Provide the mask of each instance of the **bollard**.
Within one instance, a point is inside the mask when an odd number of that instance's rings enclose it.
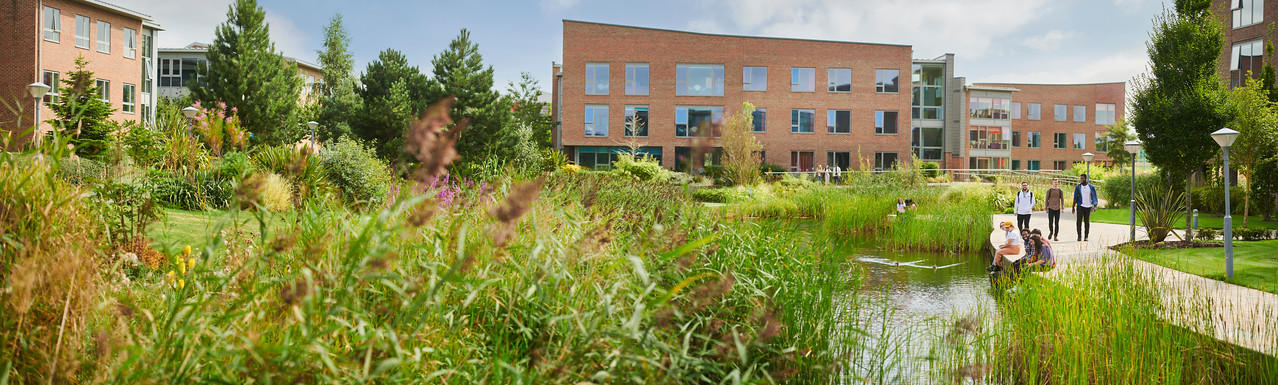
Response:
[[[1198,209],[1194,209],[1193,211],[1192,218],[1192,228],[1195,230],[1199,229],[1198,228]]]

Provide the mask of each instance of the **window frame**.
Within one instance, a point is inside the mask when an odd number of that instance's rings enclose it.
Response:
[[[97,52],[110,54],[111,46],[110,37],[111,39],[111,23],[99,20],[97,22],[98,35],[96,41]]]
[[[1054,143],[1053,141],[1053,149],[1068,149],[1069,147],[1067,142],[1068,138],[1067,133],[1061,132],[1057,132],[1053,134]]]
[[[753,92],[767,92],[768,67],[764,66],[743,66],[742,74],[742,91]],[[763,76],[763,81],[761,87],[753,81],[753,77],[760,69]]]
[[[1085,105],[1073,105],[1073,122],[1086,122],[1087,120],[1086,118],[1087,114]]]
[[[752,133],[767,133],[767,108],[756,108],[752,113]],[[760,114],[763,116],[755,116],[755,114]]]
[[[676,63],[675,96],[723,97],[725,90],[725,66],[721,64],[693,63]],[[694,69],[701,69],[706,66],[710,71],[710,83],[707,89],[709,94],[692,93],[691,86],[693,84],[690,78]]]
[[[898,110],[875,110],[875,135],[899,135],[899,121],[900,115]],[[892,114],[891,125],[891,132],[888,132],[887,127],[889,119],[887,119],[888,114]]]
[[[42,17],[42,37],[44,40],[60,44],[60,36],[62,31],[61,24],[60,9],[48,6],[44,6]]]
[[[110,103],[110,80],[102,79],[95,79],[95,86],[99,89],[99,93],[101,100],[109,105]]]
[[[624,95],[645,96],[650,95],[650,63],[625,63],[625,70],[626,75]],[[639,68],[642,68],[643,75],[642,94],[638,90],[640,87],[638,78],[637,77]]]
[[[1022,119],[1021,106],[1021,102],[1011,102],[1010,113],[1010,119],[1015,120]]]
[[[610,91],[609,78],[610,80],[610,63],[604,62],[586,62],[584,75],[585,85],[585,95],[609,95]],[[599,88],[600,67],[602,70],[602,78],[603,84],[602,93],[596,92]]]
[[[852,72],[851,68],[829,67],[831,68],[827,68],[827,93],[852,93]],[[835,79],[837,75],[841,81],[846,75],[847,84],[837,84]]]
[[[1064,122],[1069,120],[1068,111],[1068,105],[1064,104],[1054,104],[1054,111],[1053,120],[1057,122]]]
[[[1096,116],[1095,124],[1102,125],[1111,125],[1115,124],[1116,118],[1116,104],[1110,103],[1096,103],[1095,108],[1095,118]],[[1104,110],[1104,114],[1100,113]]]
[[[1072,133],[1071,138],[1071,148],[1074,150],[1087,150],[1086,144],[1087,142],[1086,133]]]
[[[75,16],[76,20],[75,47],[88,50],[93,42],[91,34],[92,30],[92,22],[90,18],[82,15],[76,14]],[[83,21],[84,32],[83,36],[81,36],[81,21]],[[81,38],[83,38],[83,46],[81,43]]]
[[[122,106],[121,111],[124,113],[132,114],[136,113],[136,86],[132,84],[124,83],[122,87]]]
[[[1027,131],[1026,134],[1026,148],[1042,148],[1041,143],[1042,131]]]
[[[649,136],[650,132],[650,110],[649,105],[626,105],[624,108],[625,112],[624,131],[623,136],[630,138],[645,138]],[[645,116],[637,126],[641,128],[632,131],[632,122],[639,111],[643,111]]]
[[[894,166],[900,166],[900,156],[898,152],[874,152],[874,171],[883,171],[890,170]],[[893,166],[886,165],[886,155],[892,154]]]
[[[136,30],[128,28],[124,28],[123,47],[123,57],[131,59],[136,59],[137,43],[137,38],[138,34]]]
[[[1033,120],[1037,121],[1041,120],[1041,103],[1027,103],[1027,109],[1026,120]]]
[[[586,104],[583,110],[584,125],[583,126],[583,135],[586,137],[609,137],[609,124],[608,119],[609,105],[605,104]],[[595,121],[601,116],[599,110],[602,110],[602,136],[599,129],[600,122]]]
[[[1231,0],[1231,18],[1230,23],[1233,29],[1240,29],[1255,25],[1264,23],[1264,0]],[[1244,24],[1240,21],[1240,16],[1246,13],[1251,17],[1251,22]],[[1246,7],[1248,3],[1254,7]],[[1260,7],[1255,7],[1258,3]]]
[[[60,100],[60,73],[56,71],[43,70],[42,75],[42,81],[47,85],[51,87],[49,91],[45,95],[42,101],[46,104],[57,104]]]
[[[881,68],[875,70],[875,92],[878,94],[899,94],[900,90],[900,69]],[[895,72],[895,77],[896,81],[892,84],[893,89],[889,91],[886,83],[880,81],[880,74],[887,71]]]
[[[790,150],[791,157],[790,166],[790,172],[806,172],[815,169],[815,150]],[[807,169],[802,168],[802,161],[805,154],[809,156],[811,168]]]
[[[815,92],[815,71],[816,67],[792,67],[791,74],[791,92]],[[809,89],[803,89],[804,84],[802,80],[807,80]],[[806,72],[808,79],[801,79],[801,77],[806,77],[802,74]]]
[[[827,109],[827,117],[826,122],[827,130],[827,134],[851,134],[852,118],[851,110]],[[842,130],[838,127],[838,123],[840,123],[839,114],[846,114],[846,118],[842,121],[846,123],[846,127],[842,128]]]
[[[815,134],[815,109],[808,109],[792,108],[791,121],[791,133],[804,134]],[[802,114],[806,112],[812,115],[809,120],[809,126],[807,131],[802,131]]]
[[[942,161],[944,152],[944,129],[939,127],[916,127],[911,127],[911,148],[912,154],[921,160],[930,161]],[[932,144],[927,143],[927,136],[924,130],[931,130],[936,132],[936,138],[940,141]],[[935,154],[935,157],[928,157],[929,153]]]
[[[716,126],[722,123],[724,112],[724,106],[704,105],[675,105],[675,138],[682,138],[711,137],[719,137],[720,133]],[[693,133],[694,129],[700,129],[700,127],[691,123],[691,118],[689,114],[689,109],[698,111],[707,110],[711,113],[709,128],[711,132],[707,135],[701,135],[701,132]],[[684,126],[682,129],[684,135],[680,135],[680,125]]]

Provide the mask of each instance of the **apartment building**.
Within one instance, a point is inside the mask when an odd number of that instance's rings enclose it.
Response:
[[[1015,170],[1064,170],[1083,160],[1082,154],[1089,152],[1095,154],[1094,163],[1110,163],[1106,154],[1110,144],[1106,139],[1107,127],[1124,117],[1125,82],[1089,84],[1032,84],[978,83],[969,88],[969,142],[970,154],[968,164],[969,168],[1009,168]],[[1008,163],[1004,166],[999,159],[1005,156]]]
[[[159,96],[172,98],[184,96],[188,92],[187,83],[198,80],[197,68],[207,62],[206,55],[210,44],[195,42],[180,48],[159,48],[158,53],[159,79]],[[303,78],[305,85],[302,90],[302,100],[308,100],[316,82],[322,81],[322,70],[319,66],[304,61],[289,57],[284,59],[297,64],[299,76]]]
[[[563,24],[563,63],[555,65],[552,100],[558,124],[554,140],[578,165],[607,169],[618,153],[634,147],[659,159],[666,168],[686,169],[694,146],[721,147],[721,141],[707,128],[740,111],[743,101],[755,105],[753,133],[763,145],[764,162],[779,165],[794,171],[808,171],[825,164],[857,169],[863,164],[880,170],[910,159],[913,132],[928,132],[915,148],[929,157],[942,159],[945,146],[933,134],[944,135],[946,83],[951,75],[944,58],[915,66],[911,46],[901,45],[706,34],[565,20]],[[909,76],[920,78],[919,89],[934,93],[927,105],[911,103],[915,83],[905,83]],[[931,118],[931,123],[915,125],[910,117],[916,113]]]
[[[1264,62],[1264,48],[1267,30],[1274,21],[1278,21],[1278,5],[1275,1],[1255,0],[1213,0],[1212,11],[1219,17],[1225,28],[1225,45],[1218,64],[1220,74],[1230,88],[1243,86],[1248,73],[1259,74]]]
[[[0,98],[16,109],[21,106],[22,113],[16,114],[8,108],[0,109],[0,123],[5,130],[23,132],[36,120],[48,120],[55,116],[47,104],[56,103],[62,94],[62,80],[75,69],[75,60],[82,56],[89,61],[88,70],[93,71],[103,99],[117,110],[110,118],[116,121],[152,121],[156,96],[154,91],[155,65],[154,41],[161,27],[148,15],[99,0],[41,0],[0,2],[0,14],[6,22],[1,26],[0,51],[5,53],[0,58]],[[38,108],[26,90],[26,84],[40,82],[52,87]],[[40,123],[43,132],[52,128],[49,123]]]

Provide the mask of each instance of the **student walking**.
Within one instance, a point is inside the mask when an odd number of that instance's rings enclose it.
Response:
[[[841,183],[842,169],[837,163],[833,166],[832,171],[833,175],[832,176],[833,183],[837,185]]]
[[[1045,206],[1048,216],[1048,221],[1049,233],[1046,239],[1057,241],[1060,230],[1059,226],[1061,211],[1063,208],[1063,190],[1059,188],[1059,179],[1054,178],[1052,181],[1052,186],[1046,193],[1045,202]]]
[[[1021,185],[1022,189],[1017,193],[1014,204],[1014,212],[1017,216],[1018,226],[1021,229],[1028,229],[1031,215],[1033,209],[1035,204],[1035,199],[1032,192],[1028,190],[1028,183],[1023,181]]]
[[[1077,213],[1076,224],[1076,232],[1078,235],[1078,241],[1084,241],[1088,240],[1090,229],[1090,215],[1099,203],[1096,189],[1089,183],[1088,174],[1082,174],[1080,178],[1080,184],[1076,186],[1074,193],[1074,204],[1071,211]]]

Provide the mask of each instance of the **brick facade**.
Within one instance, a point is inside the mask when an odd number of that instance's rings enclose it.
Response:
[[[0,126],[7,132],[24,132],[23,127],[31,127],[35,103],[26,90],[25,85],[40,80],[37,65],[37,47],[41,39],[39,21],[43,14],[37,2],[22,0],[2,0],[0,4],[0,19],[5,20],[0,26],[0,52],[5,52],[0,57],[0,99],[5,107],[0,107]],[[18,142],[25,142],[27,138],[16,138]],[[22,113],[14,114],[20,108]]]
[[[1011,150],[1011,160],[1019,163],[1021,169],[1027,169],[1030,160],[1039,160],[1041,170],[1058,169],[1057,162],[1064,162],[1065,168],[1072,167],[1073,163],[1082,161],[1082,154],[1088,152],[1095,153],[1094,163],[1106,163],[1110,161],[1105,152],[1096,148],[1096,138],[1106,133],[1105,124],[1097,124],[1097,104],[1114,104],[1114,122],[1124,117],[1125,101],[1125,82],[1110,83],[1055,85],[1045,84],[980,83],[975,86],[1010,88],[1019,90],[1011,94],[1013,106],[1019,106],[1019,119],[1011,119],[1011,131],[1021,133],[1019,146],[1014,144]],[[1029,107],[1030,103],[1038,103],[1041,107],[1039,120],[1029,120]],[[1038,148],[1029,147],[1027,140],[1030,132],[1041,133],[1041,140]],[[1066,106],[1064,121],[1056,121],[1054,107],[1058,104]],[[1055,138],[1057,133],[1065,134],[1065,144],[1063,149],[1054,148]],[[1075,106],[1085,106],[1085,115],[1082,122],[1075,121]],[[1074,134],[1083,134],[1085,139],[1081,150],[1074,147]]]
[[[828,151],[850,152],[853,168],[862,162],[873,164],[875,152],[889,152],[908,162],[910,152],[911,46],[717,35],[609,25],[565,20],[564,24],[562,78],[555,78],[553,102],[560,120],[559,139],[571,158],[578,146],[626,146],[631,143],[662,148],[662,165],[674,167],[676,147],[693,147],[694,138],[675,137],[675,106],[723,106],[725,116],[739,112],[743,101],[767,111],[766,132],[756,133],[766,152],[765,162],[789,167],[791,151],[813,151],[814,166],[826,165]],[[723,96],[676,96],[676,68],[677,64],[711,64],[724,66]],[[624,138],[625,106],[648,106],[649,110],[647,138]],[[625,95],[626,63],[645,63],[649,64],[649,95]],[[584,112],[586,105],[608,105],[608,137],[586,137]],[[585,63],[608,63],[608,95],[586,95]],[[743,66],[767,67],[767,91],[743,91]],[[791,69],[796,67],[815,68],[815,92],[791,92]],[[827,92],[828,71],[831,67],[851,69],[851,92],[840,93]],[[827,133],[827,110],[851,110],[850,133]],[[791,133],[791,109],[809,109],[815,111],[812,133]],[[898,93],[876,93],[876,69],[898,70]],[[897,111],[897,134],[875,135],[875,111]]]
[[[1242,82],[1246,75],[1246,71],[1258,72],[1263,65],[1260,52],[1255,52],[1251,57],[1255,60],[1241,59],[1239,65],[1239,70],[1231,70],[1234,46],[1255,41],[1264,42],[1268,28],[1278,22],[1278,1],[1264,0],[1261,11],[1262,19],[1245,21],[1240,19],[1251,15],[1243,16],[1240,9],[1239,27],[1234,29],[1234,12],[1230,7],[1233,0],[1213,0],[1212,12],[1217,15],[1223,26],[1225,41],[1219,60],[1218,71],[1225,84],[1232,87],[1235,82]],[[1248,8],[1262,0],[1247,0],[1242,3],[1244,8]]]

